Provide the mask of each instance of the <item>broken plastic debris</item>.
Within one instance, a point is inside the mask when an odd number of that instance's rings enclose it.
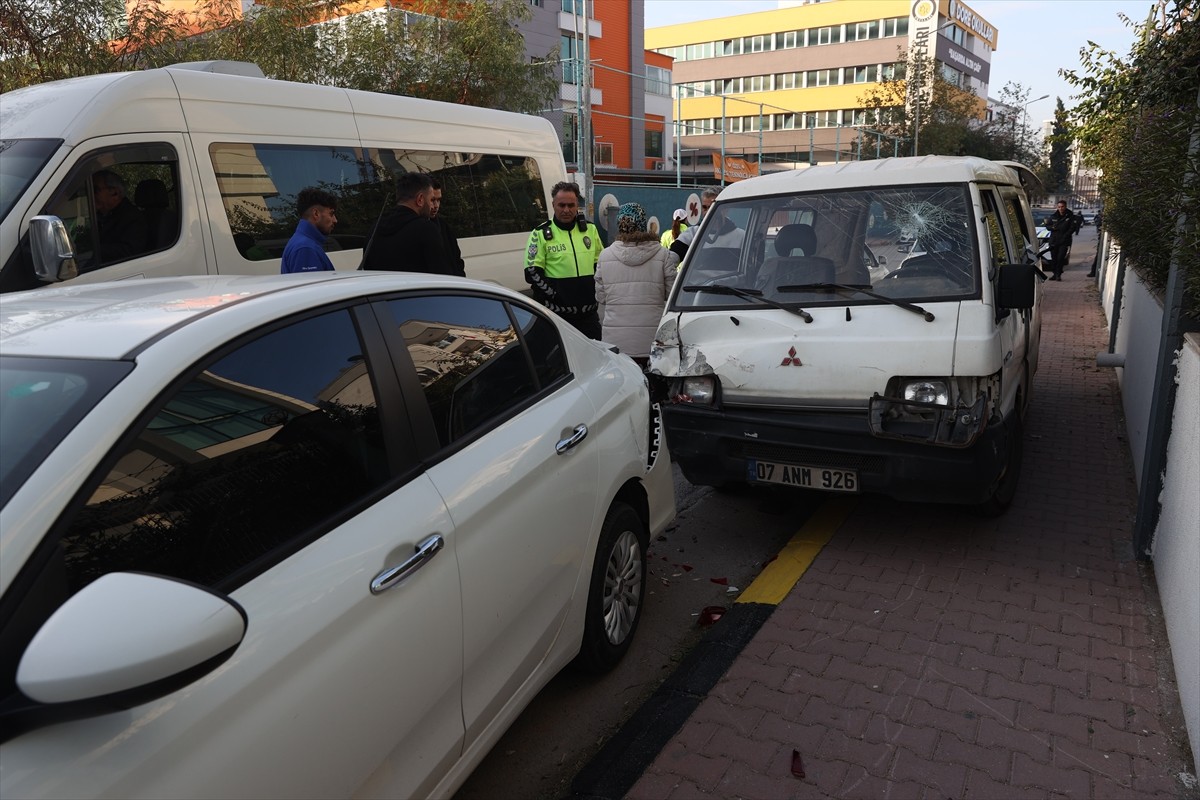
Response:
[[[735,586],[729,586],[726,590],[727,594],[732,594],[740,592],[739,588]]]
[[[686,572],[689,572],[693,570],[693,566],[686,564],[679,564],[678,567]]]
[[[797,778],[804,779],[806,775],[802,759],[798,750],[793,749],[791,770],[793,775]]]
[[[723,606],[707,606],[700,612],[698,620],[698,625],[703,626],[710,626],[722,618],[726,610]]]
[[[728,585],[728,579],[724,577],[717,577],[713,578],[710,578],[710,581],[716,584],[721,585]]]

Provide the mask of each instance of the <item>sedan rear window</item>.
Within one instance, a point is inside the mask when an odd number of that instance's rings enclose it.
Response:
[[[88,411],[132,370],[133,364],[126,362],[35,358],[0,356],[0,507],[4,506],[36,468]]]

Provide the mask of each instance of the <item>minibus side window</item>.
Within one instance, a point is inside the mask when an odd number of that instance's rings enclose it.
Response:
[[[310,146],[243,143],[214,143],[209,146],[209,153],[234,242],[244,259],[256,261],[280,258],[297,224],[296,202],[300,189],[315,187],[332,193],[338,200],[338,224],[323,245],[326,251],[362,248],[369,232],[382,210],[384,191],[376,182],[371,167],[364,158],[361,148],[328,145]]]
[[[89,153],[79,162],[53,196],[42,213],[55,215],[64,221],[72,242],[80,272],[85,273],[169,248],[178,240],[180,231],[178,160],[174,148],[164,142],[128,146]]]

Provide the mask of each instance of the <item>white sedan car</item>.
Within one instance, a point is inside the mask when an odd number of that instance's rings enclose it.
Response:
[[[675,515],[670,466],[642,373],[630,359],[610,352],[515,292],[463,279],[378,272],[143,280],[32,291],[0,298],[0,797],[409,797],[450,795],[539,690],[568,662],[601,671],[621,659],[637,627],[644,596],[647,544]]]

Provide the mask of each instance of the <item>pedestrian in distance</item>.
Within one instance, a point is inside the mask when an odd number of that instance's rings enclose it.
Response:
[[[597,230],[587,222],[581,210],[582,195],[577,184],[570,182],[558,182],[551,189],[553,217],[533,230],[527,243],[525,278],[538,302],[558,314],[589,338],[601,339],[601,328],[597,311],[595,280],[596,265],[603,246]]]
[[[431,199],[431,219],[437,226],[442,237],[448,268],[451,274],[465,277],[465,263],[456,237],[453,233],[445,219],[440,213],[443,200],[443,184],[434,177],[432,185],[433,193]]]
[[[1064,271],[1072,242],[1072,238],[1079,228],[1079,218],[1068,209],[1066,202],[1060,200],[1056,205],[1056,212],[1047,220],[1046,227],[1050,231],[1049,244],[1051,255],[1051,275],[1050,280],[1061,281],[1062,272]]]
[[[294,233],[285,246],[281,263],[281,273],[285,274],[334,270],[334,266],[324,250],[324,243],[336,224],[337,220],[336,212],[337,198],[331,193],[315,187],[306,187],[297,194],[297,213],[300,218]]]
[[[433,210],[433,180],[427,173],[408,172],[396,177],[395,188],[397,205],[380,219],[364,250],[363,270],[403,271],[438,274],[458,274],[447,257],[441,230],[432,220]]]
[[[681,233],[689,227],[685,222],[688,216],[686,210],[681,208],[674,211],[672,217],[672,224],[671,228],[663,233],[660,240],[662,246],[669,249],[674,242],[678,239]]]
[[[595,298],[600,307],[603,340],[645,367],[666,302],[677,275],[678,257],[658,241],[653,233],[648,232],[646,215],[642,205],[635,203],[626,203],[619,207],[617,219],[618,232],[616,241],[600,254],[595,279]]]

